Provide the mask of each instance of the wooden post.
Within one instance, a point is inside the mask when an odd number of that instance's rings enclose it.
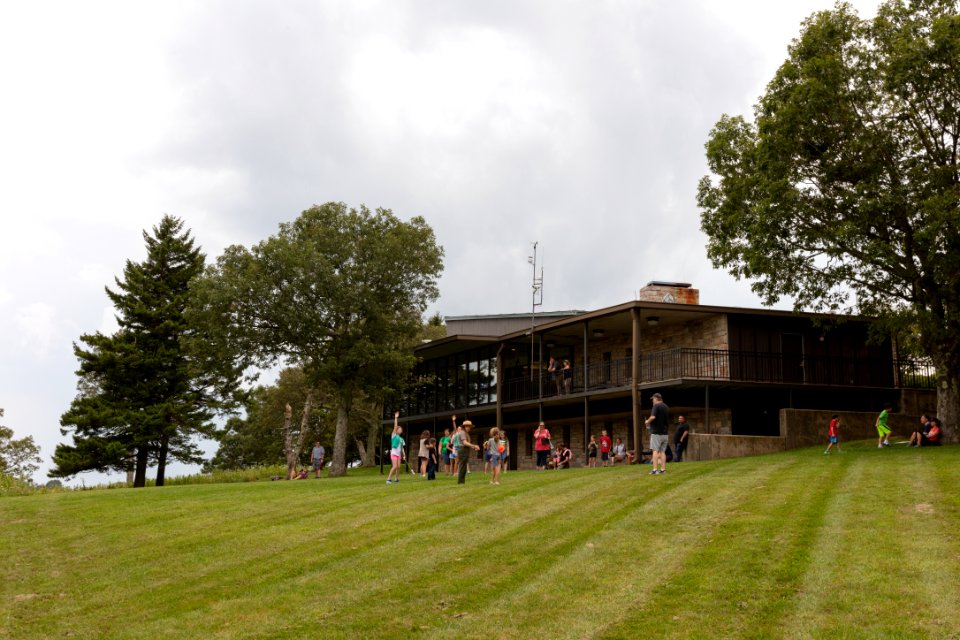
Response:
[[[641,398],[639,390],[640,379],[640,309],[635,307],[631,310],[632,320],[632,381],[631,388],[634,442],[636,450],[636,459],[639,463],[642,458],[643,447],[641,437],[642,433],[640,408]]]

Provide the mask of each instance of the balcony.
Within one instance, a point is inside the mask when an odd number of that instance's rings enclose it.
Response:
[[[846,387],[869,387],[935,389],[935,371],[929,363],[905,360],[799,355],[705,349],[678,348],[640,355],[640,381],[647,385],[677,380],[712,382],[710,381]],[[595,392],[630,388],[632,379],[632,362],[629,358],[590,364],[587,368],[574,366],[569,393]],[[544,371],[539,378],[516,378],[503,381],[503,403],[521,402],[558,395],[558,384]]]

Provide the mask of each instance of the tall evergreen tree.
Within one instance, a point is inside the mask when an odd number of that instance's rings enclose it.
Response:
[[[54,455],[55,468],[49,474],[54,477],[70,476],[85,470],[126,470],[135,467],[134,486],[145,486],[147,466],[157,463],[157,486],[163,485],[166,462],[171,459],[197,463],[201,458],[192,436],[212,433],[211,418],[219,403],[217,391],[232,389],[233,372],[207,365],[212,361],[190,355],[184,344],[190,329],[183,314],[189,295],[189,283],[204,268],[204,257],[179,218],[165,216],[151,234],[143,232],[148,257],[141,263],[126,261],[123,280],[116,278],[117,290],[105,289],[117,311],[118,331],[109,337],[98,332],[80,336],[86,347],[73,346],[80,365],[79,394],[61,418],[62,434],[73,433],[74,444],[59,444]]]

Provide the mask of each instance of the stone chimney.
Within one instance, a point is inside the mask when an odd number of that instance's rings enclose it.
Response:
[[[690,283],[651,281],[638,292],[638,300],[646,302],[656,302],[699,305],[699,289],[693,289]]]

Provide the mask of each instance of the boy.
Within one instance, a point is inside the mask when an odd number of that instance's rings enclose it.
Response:
[[[840,452],[839,437],[838,431],[840,424],[840,419],[838,415],[834,414],[831,419],[828,429],[828,433],[829,443],[827,448],[824,452],[824,454],[830,454],[831,448],[835,445],[838,452]]]

